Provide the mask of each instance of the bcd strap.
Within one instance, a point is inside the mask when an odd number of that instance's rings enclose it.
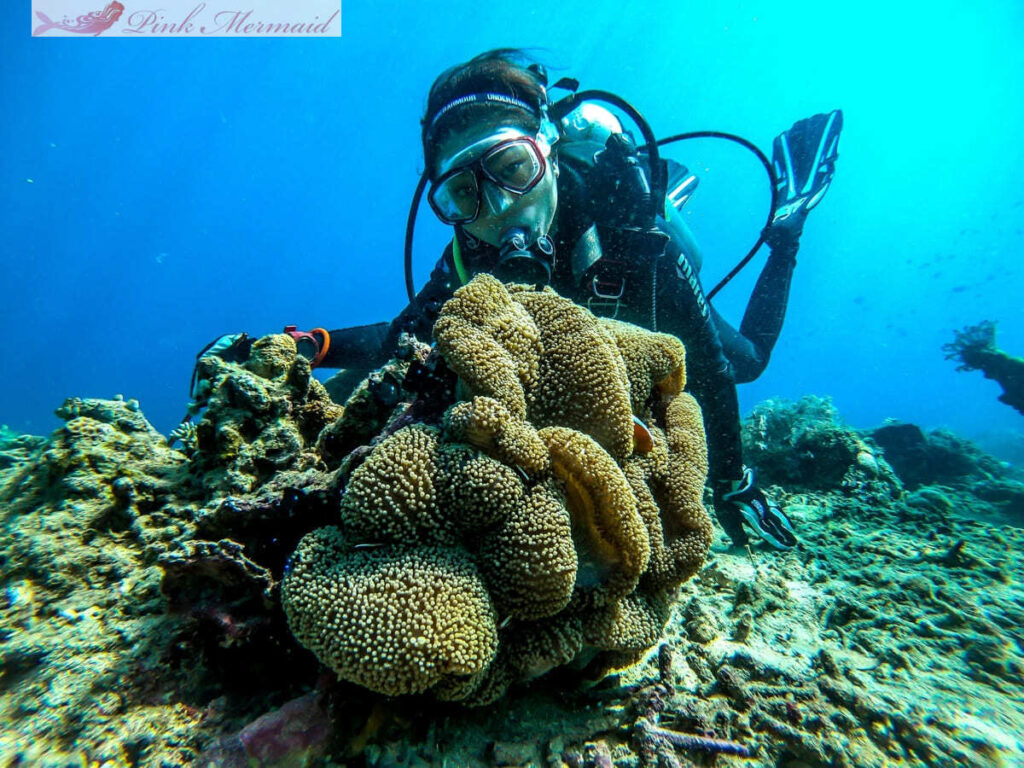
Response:
[[[667,235],[656,230],[622,229],[595,225],[586,230],[574,247],[571,260],[573,276],[579,292],[579,301],[596,315],[616,319],[628,313],[630,317],[636,318],[637,314],[650,306],[653,313],[652,297],[648,293],[656,265],[669,239]]]

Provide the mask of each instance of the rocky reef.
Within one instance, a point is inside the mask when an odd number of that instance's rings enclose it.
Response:
[[[993,766],[1024,762],[1024,621],[1022,484],[1020,475],[953,435],[897,424],[854,431],[824,398],[759,404],[743,425],[748,458],[795,523],[801,542],[791,551],[737,550],[711,525],[701,503],[705,463],[699,413],[686,392],[682,348],[669,338],[598,320],[553,295],[480,280],[443,310],[435,350],[405,338],[397,358],[358,385],[344,408],[333,402],[287,335],[261,338],[244,364],[203,357],[198,374],[209,385],[202,417],[169,442],[149,425],[135,400],[69,399],[58,411],[65,424],[46,439],[0,431],[0,765],[79,766],[638,766]]]
[[[330,490],[311,487],[323,467],[312,442],[326,424],[342,413],[313,378],[289,337],[275,336],[259,341],[244,366],[204,358],[202,375],[212,382],[212,394],[202,422],[184,434],[178,451],[146,421],[136,400],[70,398],[56,411],[66,423],[47,439],[4,436],[0,451],[2,601],[0,607],[0,760],[4,765],[190,765],[216,734],[244,724],[255,714],[300,693],[317,668],[296,645],[275,605],[274,588],[286,558],[300,536],[281,522],[306,511],[313,519]],[[296,503],[301,493],[314,508]]]

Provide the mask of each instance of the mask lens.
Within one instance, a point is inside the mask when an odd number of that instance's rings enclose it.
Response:
[[[464,169],[441,180],[431,190],[429,199],[436,212],[447,222],[454,223],[469,221],[476,217],[479,200],[479,192],[475,175],[472,170]]]
[[[516,141],[498,147],[483,158],[483,168],[488,177],[507,190],[522,193],[531,188],[539,178],[543,170],[542,164],[532,144],[527,141]]]

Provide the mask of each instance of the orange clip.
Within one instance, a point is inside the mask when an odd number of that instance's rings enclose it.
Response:
[[[330,334],[326,329],[318,327],[312,329],[310,332],[311,334],[319,332],[323,338],[323,342],[320,346],[318,353],[311,362],[311,367],[317,367],[322,361],[328,353],[330,346]]]

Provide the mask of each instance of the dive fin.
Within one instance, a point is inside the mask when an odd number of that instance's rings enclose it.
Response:
[[[770,499],[756,486],[754,472],[749,468],[744,468],[744,473],[735,490],[725,494],[723,498],[735,505],[749,527],[763,539],[777,549],[789,549],[796,545],[797,541],[792,522],[779,506]]]
[[[757,499],[749,503],[740,505],[740,511],[750,528],[764,540],[777,549],[788,549],[793,547],[797,542],[791,522],[778,506],[771,504],[765,505]]]
[[[774,139],[773,146],[773,165],[777,181],[777,205],[799,201],[803,209],[809,210],[819,203],[827,190],[835,171],[835,162],[838,157],[838,143],[843,123],[842,110],[834,110],[798,121],[788,130]]]

